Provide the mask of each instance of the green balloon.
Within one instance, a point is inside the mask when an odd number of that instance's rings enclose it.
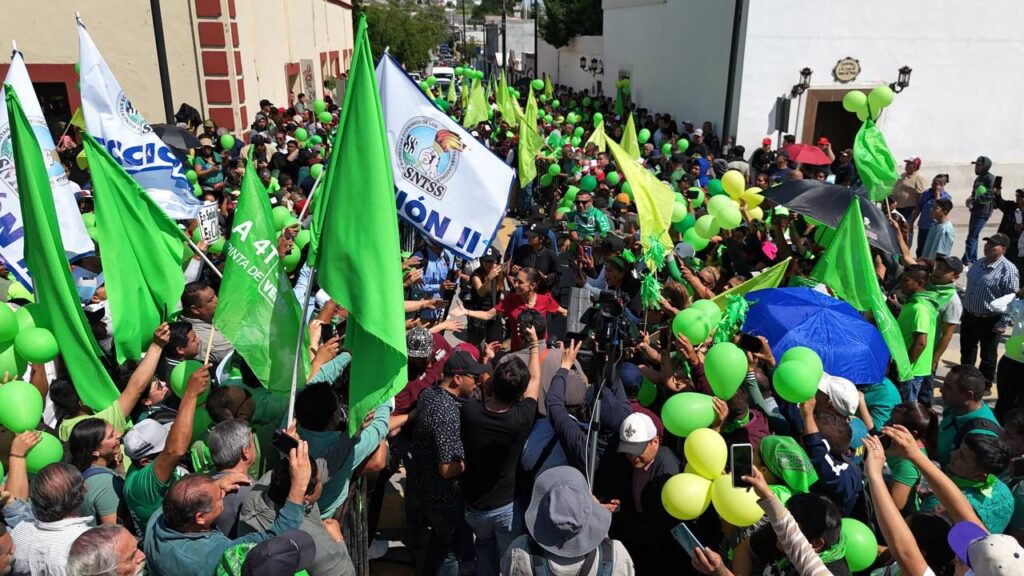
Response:
[[[315,135],[310,136],[308,140],[309,145],[318,145],[322,143],[322,137],[319,135],[313,134]]]
[[[627,181],[622,184],[621,190],[625,193],[630,197],[631,201],[634,200],[633,192],[631,186],[630,182]]]
[[[646,128],[642,128],[639,132],[637,137],[640,144],[644,144],[647,143],[651,136],[650,130]]]
[[[287,228],[298,225],[298,220],[296,216],[290,214],[284,221],[281,229]]]
[[[0,344],[6,344],[12,342],[19,332],[19,328],[18,321],[14,312],[7,305],[0,305]]]
[[[667,400],[662,408],[661,415],[663,423],[666,429],[675,436],[686,437],[696,430],[709,427],[714,421],[715,415],[712,397],[708,395],[694,392],[684,392],[673,395]]]
[[[419,82],[419,86],[423,91],[427,91],[429,88],[429,86],[425,80]]]
[[[731,399],[745,378],[748,368],[746,355],[742,349],[730,342],[721,342],[716,344],[708,351],[705,361],[705,370],[708,381],[716,396],[727,401]]]
[[[553,179],[553,177],[549,174],[543,174],[540,178],[540,184],[543,186],[548,186],[552,183]]]
[[[680,233],[684,233],[693,227],[695,223],[696,219],[692,213],[687,213],[681,221],[672,223],[673,229]]]
[[[189,378],[198,370],[202,368],[202,364],[195,360],[185,360],[174,367],[170,375],[169,384],[172,390],[179,398],[183,398]],[[198,397],[198,404],[203,404],[209,392],[209,388]],[[205,341],[201,345],[206,346]]]
[[[677,201],[673,203],[671,222],[676,222],[681,221],[685,217],[688,212],[685,204],[681,202]]]
[[[428,85],[432,87],[436,85],[438,81],[438,80],[436,76],[430,75],[426,80]]]
[[[668,156],[671,152],[671,144],[669,143],[664,143],[661,148],[662,154]]]
[[[285,255],[282,261],[286,271],[289,273],[293,272],[298,265],[301,258],[301,250],[293,248],[289,253]]]
[[[576,127],[573,132],[573,136],[577,137],[581,137],[584,133],[584,129],[581,127]]]
[[[225,237],[221,236],[208,246],[208,251],[214,254],[218,254],[222,253],[226,244]]]
[[[573,136],[570,141],[571,145],[574,147],[579,147],[582,142],[582,141],[581,137],[577,136]]]
[[[731,230],[739,226],[742,222],[742,214],[739,209],[734,205],[730,204],[715,216],[716,220],[724,230]]]
[[[648,407],[654,403],[657,397],[657,389],[656,385],[646,378],[643,378],[640,390],[637,395],[637,400],[641,406]]]
[[[587,175],[582,178],[580,184],[580,189],[585,192],[593,192],[597,188],[598,182],[596,177],[592,175]]]
[[[677,148],[680,153],[685,153],[688,149],[689,145],[689,141],[686,139],[680,139],[677,144]]]
[[[717,196],[725,193],[722,186],[721,180],[717,179],[709,179],[707,185],[707,193],[711,196]]]
[[[553,163],[547,168],[547,173],[552,176],[556,176],[560,174],[561,170],[559,165],[557,163]]]
[[[232,150],[235,144],[235,139],[232,135],[228,134],[223,134],[220,138],[220,144],[223,150]]]
[[[851,573],[863,571],[870,567],[877,558],[877,538],[869,527],[857,520],[850,518],[842,518],[841,523],[841,532],[846,544],[845,558]]]
[[[604,115],[599,112],[593,115],[593,117],[592,121],[595,128],[599,126],[603,121],[603,116]]]
[[[699,345],[705,341],[712,327],[708,321],[706,315],[699,310],[688,308],[677,313],[672,322],[672,332],[676,335],[682,334],[695,346]]]
[[[318,117],[319,121],[323,124],[328,124],[332,122],[333,118],[332,113],[325,111],[318,113]]]
[[[611,172],[606,175],[605,181],[608,185],[613,187],[619,185],[620,181],[620,175],[616,172]]]
[[[543,94],[541,94],[538,98],[541,103],[546,103],[547,101],[547,96]]]
[[[200,185],[196,183],[197,184],[193,184],[193,193],[195,197],[199,197],[203,195],[203,191]]]
[[[850,91],[843,96],[842,103],[844,109],[849,112],[856,113],[866,110],[866,108],[868,101],[867,95],[859,91]]]
[[[872,90],[868,95],[867,100],[872,111],[879,111],[892,103],[895,95],[892,89],[884,85],[880,85]]]
[[[319,114],[326,110],[326,102],[322,99],[316,99],[313,103],[313,107],[314,113]]]
[[[773,382],[776,392],[784,399],[794,404],[806,401],[813,397],[817,391],[819,382],[821,378],[821,373],[815,373],[805,364],[801,362],[780,363],[773,375]]]
[[[300,250],[306,246],[310,242],[311,238],[311,231],[308,229],[301,229],[297,234],[294,240],[295,244]]]
[[[309,172],[310,175],[314,180],[321,177],[324,168],[322,164],[315,164],[310,167]]]
[[[0,345],[0,377],[6,372],[13,377],[19,377],[25,374],[28,364],[28,362],[16,352],[15,345],[12,343],[5,345]]]
[[[705,214],[697,219],[695,224],[694,229],[701,237],[709,240],[718,233],[720,227],[715,218],[715,217],[709,214]]]
[[[693,246],[696,251],[700,251],[707,247],[709,240],[699,235],[695,227],[686,230],[683,236],[683,240],[692,246]]]
[[[302,142],[306,141],[309,135],[305,128],[299,127],[294,132],[294,137],[297,141]]]
[[[462,76],[465,72],[465,68],[461,66],[457,66],[454,70],[456,76]]]
[[[582,101],[583,108],[584,107],[590,107],[593,100],[589,97],[584,97]]]
[[[551,105],[553,106],[552,107],[556,108],[560,107],[560,101],[557,99],[553,99]]]
[[[59,351],[56,340],[49,330],[37,327],[19,331],[14,341],[16,353],[30,362],[39,364],[51,361],[56,357]]]
[[[63,446],[58,438],[47,432],[41,432],[41,437],[39,442],[26,453],[26,467],[29,474],[35,474],[48,465],[62,461],[64,454]]]
[[[539,91],[544,89],[545,85],[544,81],[541,79],[535,79],[531,81],[531,86],[535,91]]]
[[[802,346],[795,346],[786,350],[783,354],[780,360],[780,364],[785,363],[792,362],[804,364],[811,371],[820,375],[824,372],[823,363],[818,353],[814,350],[810,348]]]
[[[15,433],[20,433],[26,430],[32,430],[39,424],[43,410],[43,399],[39,392],[32,384],[19,380],[14,380],[0,387],[0,425]]]
[[[723,313],[720,307],[712,300],[702,299],[694,302],[690,307],[698,310],[702,312],[712,326],[717,326],[721,320]]]
[[[197,173],[193,170],[188,170],[186,173],[186,177],[190,183],[194,184],[197,182],[198,178]]]
[[[290,210],[284,206],[276,206],[272,211],[272,216],[275,227],[279,230],[283,228],[286,221],[292,215]]]

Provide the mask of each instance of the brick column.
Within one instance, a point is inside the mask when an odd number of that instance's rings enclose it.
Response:
[[[196,33],[200,50],[200,75],[202,79],[204,98],[209,118],[215,121],[219,127],[224,127],[239,136],[249,125],[243,79],[241,53],[239,49],[239,37],[236,19],[235,0],[193,0],[196,17]]]

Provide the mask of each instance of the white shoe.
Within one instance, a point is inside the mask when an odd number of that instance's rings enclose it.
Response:
[[[368,556],[369,560],[375,560],[384,557],[387,553],[389,549],[389,542],[386,540],[378,539],[374,539],[368,550]]]

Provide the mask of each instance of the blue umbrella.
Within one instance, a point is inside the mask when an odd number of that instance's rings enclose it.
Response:
[[[881,335],[875,326],[863,319],[859,312],[846,302],[808,288],[801,287],[757,290],[746,295],[746,299],[751,303],[743,328],[743,332],[766,337],[777,360],[790,348],[797,346],[807,347],[817,352],[821,358],[826,372],[846,378],[859,385],[875,384],[883,380],[891,356]]]

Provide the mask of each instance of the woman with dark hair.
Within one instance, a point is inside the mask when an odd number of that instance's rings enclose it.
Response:
[[[502,301],[490,309],[485,311],[465,310],[466,317],[489,321],[500,313],[509,323],[511,335],[511,350],[520,350],[523,346],[523,338],[520,333],[519,316],[524,310],[532,309],[546,316],[553,313],[564,316],[568,314],[567,310],[559,305],[557,301],[548,293],[538,293],[538,288],[543,284],[543,277],[537,269],[527,267],[520,270],[513,279],[514,293],[505,297]]]
[[[927,456],[927,445],[934,445],[938,429],[938,416],[926,405],[915,402],[908,402],[897,405],[891,413],[890,424],[905,426],[913,436],[920,451]],[[892,473],[888,483],[889,491],[896,505],[904,515],[915,512],[919,505],[916,489],[921,477],[920,472],[910,461],[899,456],[890,456],[887,461]]]
[[[123,504],[123,480],[116,471],[120,468],[122,450],[121,443],[121,435],[115,431],[112,425],[98,418],[86,418],[76,424],[72,430],[68,443],[71,464],[80,471],[85,482],[86,491],[80,514],[84,516],[93,517],[97,525],[118,523],[119,519],[126,523],[130,517]]]

